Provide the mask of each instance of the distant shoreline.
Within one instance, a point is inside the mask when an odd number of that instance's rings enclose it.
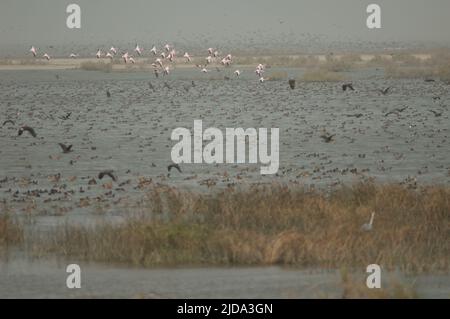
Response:
[[[108,67],[110,71],[135,71],[140,69],[143,71],[154,69],[151,65],[155,57],[149,56],[148,57],[136,58],[136,64],[124,64],[118,56],[113,62],[106,58],[97,59],[95,58],[54,58],[48,61],[42,58],[8,58],[0,59],[0,70],[67,70],[88,69],[87,65],[92,66],[96,65]],[[236,56],[233,65],[241,67],[252,67],[260,61],[264,63],[269,60],[274,62],[274,66],[281,67],[294,67],[297,60],[300,68],[302,62],[309,59],[309,66],[319,65],[327,62],[330,57],[336,61],[347,60],[351,59],[360,64],[369,63],[378,59],[385,61],[392,61],[395,55],[405,55],[422,62],[429,60],[433,57],[433,52],[428,53],[398,53],[394,54],[380,53],[369,53],[359,54],[351,53],[329,54],[308,54],[286,55]],[[203,64],[204,57],[194,57],[191,63],[186,63],[184,59],[179,57],[171,64],[177,68],[195,68],[197,64]],[[216,63],[211,66],[221,65]]]

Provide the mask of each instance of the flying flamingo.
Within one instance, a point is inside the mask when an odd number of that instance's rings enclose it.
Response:
[[[129,58],[130,58],[130,56],[128,52],[126,52],[126,53],[122,55],[122,59],[123,59],[125,63],[127,63]]]
[[[30,50],[30,51],[33,55],[35,58],[37,55],[37,51],[35,47],[33,45]]]
[[[138,46],[140,45],[136,44],[135,51],[140,57],[142,54],[142,49]]]
[[[158,57],[155,61],[156,64],[159,64],[160,67],[163,67],[162,60],[159,58]]]
[[[171,61],[169,62],[173,62],[173,58],[174,59],[176,55],[176,52],[173,48],[170,52],[168,57],[167,58]]]
[[[170,71],[169,66],[166,66],[164,69],[163,74],[165,75],[169,75]]]
[[[265,69],[264,65],[260,64],[259,64],[256,69],[255,72],[259,77],[262,77],[263,72],[264,74],[264,69]]]
[[[231,60],[226,57],[221,60],[221,64],[225,66],[230,66],[231,64]]]

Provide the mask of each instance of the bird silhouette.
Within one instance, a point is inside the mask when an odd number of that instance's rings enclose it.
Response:
[[[170,173],[172,169],[177,169],[181,174],[182,172],[182,171],[179,165],[180,164],[172,164],[168,166],[168,172]]]
[[[392,114],[396,114],[398,116],[404,111],[410,107],[407,106],[399,109],[395,109],[385,114],[385,118],[386,117]]]
[[[61,147],[61,148],[64,154],[65,154],[69,153],[73,151],[72,149],[72,145],[65,146],[67,145],[60,143],[57,144]]]
[[[293,79],[289,80],[289,85],[292,90],[295,89],[296,83],[297,82]]]
[[[332,135],[328,134],[324,134],[320,136],[322,137],[321,138],[325,141],[323,142],[329,143],[333,141],[335,136],[337,135],[335,134]]]
[[[30,133],[33,137],[37,137],[37,135],[34,129],[28,126],[23,126],[19,129],[18,134],[18,136],[20,136],[26,131]]]
[[[436,117],[441,117],[443,113],[444,112],[439,112],[432,110],[429,111],[432,112],[435,116]]]
[[[346,90],[348,89],[352,91],[354,91],[354,88],[352,83],[348,83],[346,84],[345,84],[342,86],[342,90],[344,91],[348,91]]]
[[[5,121],[4,121],[2,126],[4,126],[9,123],[12,125],[15,125],[15,122],[11,120],[7,120]]]
[[[379,92],[384,95],[387,95],[389,92],[391,88],[392,87],[388,87],[384,89],[380,89]]]
[[[98,177],[100,180],[104,178],[105,176],[109,176],[115,183],[117,181],[117,177],[114,175],[114,171],[112,170],[107,170],[100,172],[98,176]]]
[[[364,116],[362,113],[358,113],[356,114],[347,114],[347,117],[351,117],[360,118]]]
[[[73,112],[68,112],[65,116],[61,116],[60,119],[64,120],[68,120],[70,117],[72,113]]]

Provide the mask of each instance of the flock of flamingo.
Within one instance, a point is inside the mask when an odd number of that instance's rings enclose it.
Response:
[[[164,75],[169,75],[171,71],[170,65],[174,63],[177,55],[176,49],[168,44],[167,43],[159,53],[156,46],[153,46],[149,52],[155,59],[152,65],[154,69],[155,76],[158,77],[161,72]],[[205,63],[194,65],[200,69],[202,73],[208,73],[209,71],[208,66],[218,62],[224,67],[231,67],[233,60],[231,53],[221,57],[218,50],[211,48],[207,49],[208,54],[205,59]],[[94,56],[98,59],[104,59],[102,58],[113,60],[118,56],[118,49],[113,46],[105,52],[100,49],[99,48]],[[130,63],[134,64],[136,61],[132,54],[127,51],[122,53],[121,58],[125,64]],[[262,64],[259,64],[256,68],[255,73],[258,77],[261,84],[265,80],[263,76],[266,67]],[[140,57],[144,56],[145,50],[137,44],[136,45],[133,52]],[[189,53],[185,52],[183,56],[185,63],[190,63],[192,60]],[[38,51],[36,47],[32,46],[30,51],[36,59],[38,56]],[[49,62],[51,58],[48,53],[45,53],[41,56]],[[73,59],[79,58],[79,54],[72,53],[68,56]],[[235,70],[234,75],[238,78],[241,74],[241,70]]]

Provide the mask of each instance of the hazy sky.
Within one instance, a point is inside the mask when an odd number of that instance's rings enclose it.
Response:
[[[160,41],[177,42],[206,42],[204,46],[234,42],[241,44],[248,40],[270,45],[271,41],[295,41],[303,36],[318,35],[329,41],[358,41],[363,40],[369,42],[391,41],[410,42],[435,42],[447,45],[450,41],[450,0],[444,0],[295,0],[170,0],[166,1],[132,0],[123,1],[115,0],[40,0],[36,1],[22,0],[0,0],[0,48],[2,53],[23,46],[27,47],[32,44],[37,46],[50,45],[55,46],[98,43],[133,43],[138,42],[150,45]],[[369,3],[378,3],[382,9],[382,30],[368,30],[365,23],[367,17],[366,8]],[[71,3],[80,4],[82,11],[82,28],[78,30],[71,30],[66,27],[66,6]]]

